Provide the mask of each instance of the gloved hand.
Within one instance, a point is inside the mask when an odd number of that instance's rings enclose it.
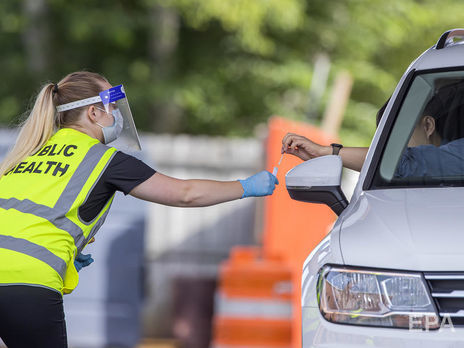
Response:
[[[243,188],[244,192],[241,198],[250,197],[256,197],[270,195],[274,192],[275,186],[279,183],[276,177],[267,171],[262,171],[244,180],[239,180]]]
[[[90,264],[94,262],[93,257],[92,259],[91,254],[85,254],[79,253],[74,262],[75,267],[78,272],[84,267],[86,267],[90,265]]]

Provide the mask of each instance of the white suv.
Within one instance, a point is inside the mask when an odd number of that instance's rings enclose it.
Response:
[[[464,47],[463,43],[464,29],[454,29],[443,34],[435,46],[429,49],[411,64],[397,86],[386,108],[370,147],[350,203],[340,189],[342,163],[339,156],[325,156],[304,162],[287,173],[286,186],[292,198],[302,201],[328,204],[339,216],[331,232],[311,253],[304,264],[302,280],[302,321],[303,347],[464,347]],[[428,126],[421,123],[426,114],[432,117],[433,128],[426,128],[434,137],[434,143],[414,143],[415,128]],[[433,99],[436,107],[430,108]]]

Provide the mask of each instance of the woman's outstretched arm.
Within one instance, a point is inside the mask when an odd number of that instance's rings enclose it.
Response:
[[[134,188],[130,193],[134,197],[148,201],[171,206],[182,207],[198,207],[207,206],[252,196],[263,196],[272,194],[277,183],[277,179],[269,172],[263,171],[247,179],[238,181],[222,181],[195,179],[183,180],[164,175],[158,172],[148,179]]]

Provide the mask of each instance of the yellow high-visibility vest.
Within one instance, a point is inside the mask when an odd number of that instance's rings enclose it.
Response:
[[[74,265],[74,259],[103,224],[115,195],[110,198],[96,218],[90,222],[85,222],[80,218],[78,210],[84,203],[117,150],[102,144],[98,140],[76,130],[68,128],[63,128],[54,134],[46,144],[35,154],[26,158],[7,173],[0,178],[0,285],[14,285],[19,284],[41,286],[53,289],[65,294],[72,292],[78,283],[79,277]]]

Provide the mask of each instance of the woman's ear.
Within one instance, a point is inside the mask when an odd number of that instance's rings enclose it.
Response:
[[[86,116],[91,122],[92,123],[96,123],[97,121],[96,109],[95,106],[91,105],[87,110]]]

